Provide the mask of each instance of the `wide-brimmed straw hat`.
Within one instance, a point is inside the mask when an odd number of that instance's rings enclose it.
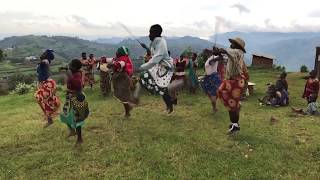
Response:
[[[238,45],[241,49],[242,50],[246,53],[245,46],[245,41],[238,37],[237,37],[233,39],[229,39],[230,43],[233,43]]]

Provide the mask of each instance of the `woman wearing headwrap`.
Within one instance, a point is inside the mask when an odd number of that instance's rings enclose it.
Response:
[[[230,48],[226,49],[220,48],[214,48],[220,54],[225,54],[228,56],[228,60],[226,70],[226,76],[219,88],[218,93],[219,97],[223,102],[225,106],[228,110],[231,123],[229,127],[229,133],[233,133],[240,130],[239,120],[240,116],[240,99],[244,90],[246,77],[247,76],[246,67],[244,61],[245,46],[245,42],[240,38],[233,39],[229,39],[230,43],[231,43]]]
[[[159,94],[162,96],[167,108],[167,113],[170,114],[173,112],[173,105],[172,100],[168,92],[168,86],[170,82],[173,75],[173,65],[172,58],[169,56],[167,46],[166,40],[161,36],[162,32],[162,27],[158,24],[154,24],[156,25],[152,25],[149,31],[149,37],[151,41],[150,48],[147,48],[145,44],[142,44],[143,48],[150,49],[151,54],[151,58],[148,62],[141,65],[139,71],[143,71],[140,78],[140,82],[142,86],[146,88],[150,92]]]
[[[37,68],[38,78],[38,88],[35,94],[36,99],[44,114],[46,119],[47,119],[47,124],[44,126],[45,128],[49,126],[53,123],[53,119],[55,115],[56,116],[60,106],[60,101],[58,97],[56,95],[56,89],[57,85],[55,81],[54,80],[50,78],[49,66],[51,62],[54,58],[53,50],[46,50],[40,57],[40,62]]]
[[[119,48],[118,48],[116,53],[116,57],[113,59],[112,63],[107,66],[113,69],[112,82],[114,90],[114,94],[117,99],[123,104],[125,111],[125,117],[130,117],[130,112],[135,104],[137,103],[137,101],[133,95],[134,85],[131,79],[133,74],[133,66],[132,61],[129,56],[129,49],[123,46]]]
[[[85,96],[82,91],[83,89],[83,75],[81,71],[82,64],[80,60],[74,58],[69,65],[68,69],[71,70],[67,74],[67,84],[66,101],[63,108],[63,112],[60,114],[61,122],[66,123],[70,131],[70,133],[68,137],[77,135],[77,140],[76,144],[81,144],[83,141],[81,131],[84,121],[89,115],[89,110],[88,103]]]

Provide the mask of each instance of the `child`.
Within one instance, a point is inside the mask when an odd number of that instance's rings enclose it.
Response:
[[[82,91],[83,89],[83,79],[81,69],[82,65],[81,61],[77,59],[73,59],[69,65],[69,70],[72,71],[68,73],[67,86],[66,101],[63,108],[63,112],[60,116],[62,122],[66,123],[70,131],[70,133],[68,137],[72,136],[77,135],[77,140],[76,145],[79,145],[83,143],[82,135],[81,132],[81,128],[84,124],[84,120],[88,117],[89,113],[88,103],[85,96]]]
[[[53,50],[46,50],[40,57],[40,62],[37,68],[38,78],[38,83],[39,81],[37,92],[36,90],[35,96],[44,114],[47,121],[46,125],[43,127],[45,128],[49,126],[53,123],[53,117],[56,116],[60,106],[60,99],[55,95],[57,85],[55,81],[54,80],[50,78],[49,67],[49,66],[54,58]]]

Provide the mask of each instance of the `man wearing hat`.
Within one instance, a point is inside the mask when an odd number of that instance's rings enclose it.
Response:
[[[237,37],[233,39],[229,39],[230,43],[231,43],[230,48],[225,49],[221,48],[215,48],[214,50],[219,53],[227,55],[228,61],[226,67],[226,76],[219,88],[218,92],[219,98],[223,101],[224,105],[228,110],[231,123],[229,127],[229,133],[233,133],[239,131],[240,131],[239,119],[240,117],[240,109],[241,105],[240,100],[245,87],[245,83],[248,77],[247,69],[244,60],[244,53],[246,53],[245,47],[245,43],[242,39]]]

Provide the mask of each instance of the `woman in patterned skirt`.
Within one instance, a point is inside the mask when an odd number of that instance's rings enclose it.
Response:
[[[240,117],[240,105],[241,107],[240,101],[242,94],[244,90],[247,73],[247,69],[244,62],[245,42],[240,38],[236,38],[234,39],[229,39],[230,43],[231,43],[230,48],[226,49],[220,48],[215,48],[215,52],[216,51],[220,54],[225,54],[228,56],[228,60],[226,70],[226,76],[219,88],[218,93],[219,97],[222,101],[228,110],[231,123],[229,127],[229,133],[233,133],[239,131],[240,131],[239,119]]]
[[[56,116],[60,106],[60,101],[58,97],[56,95],[56,86],[57,88],[56,82],[52,79],[50,78],[49,67],[49,66],[51,62],[54,58],[53,50],[46,50],[40,57],[40,62],[37,68],[38,78],[38,88],[35,94],[36,99],[44,114],[47,121],[46,125],[44,126],[45,128],[49,126],[53,123],[53,119],[55,115]]]

